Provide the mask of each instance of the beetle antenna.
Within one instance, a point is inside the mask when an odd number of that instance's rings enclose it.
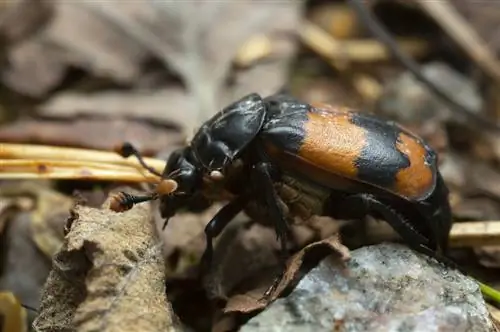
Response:
[[[125,142],[120,146],[115,149],[115,151],[119,153],[122,157],[127,158],[130,156],[134,156],[143,167],[151,173],[160,177],[162,177],[162,175],[153,168],[145,163],[145,162],[141,154],[131,143],[127,142]]]
[[[155,200],[160,196],[156,192],[148,195],[134,195],[124,192],[119,192],[111,198],[110,209],[116,212],[123,212],[131,209],[134,205],[145,202]]]
[[[145,195],[134,195],[121,191],[114,195],[111,199],[110,205],[110,209],[116,212],[123,212],[131,209],[134,205],[145,202],[152,201],[158,199],[162,195],[168,195],[172,193],[176,190],[178,186],[177,182],[171,179],[163,179],[157,184],[155,192]]]

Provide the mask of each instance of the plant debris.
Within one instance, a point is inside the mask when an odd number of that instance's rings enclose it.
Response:
[[[78,205],[74,208],[69,231],[60,250],[54,256],[53,267],[43,291],[40,313],[34,324],[37,331],[61,331],[65,330],[92,331],[120,331],[133,329],[139,331],[154,331],[163,330],[174,331],[174,317],[166,297],[165,288],[164,262],[161,250],[162,246],[151,218],[150,212],[146,204],[122,214],[113,213],[107,207],[110,202],[106,202],[101,209],[87,207]]]

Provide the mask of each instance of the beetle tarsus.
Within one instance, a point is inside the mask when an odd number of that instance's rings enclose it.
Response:
[[[122,157],[127,158],[131,156],[134,156],[138,161],[141,165],[143,167],[151,173],[160,177],[162,177],[162,175],[153,168],[151,166],[147,165],[143,158],[141,154],[131,143],[127,142],[126,142],[116,149],[116,150]]]

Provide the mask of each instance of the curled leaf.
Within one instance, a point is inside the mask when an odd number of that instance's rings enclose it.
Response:
[[[149,205],[144,204],[124,213],[115,213],[109,210],[109,199],[101,209],[79,206],[74,208],[68,233],[61,249],[54,257],[53,268],[43,291],[40,313],[34,325],[37,331],[65,331],[69,330],[90,331],[173,331],[173,314],[165,294],[164,263],[161,249],[162,245],[151,219]]]
[[[244,294],[238,294],[231,297],[224,308],[224,314],[237,313],[249,313],[254,311],[263,309],[271,302],[278,298],[287,288],[295,283],[303,270],[310,268],[314,266],[309,258],[313,258],[314,262],[318,262],[324,257],[330,255],[339,263],[343,264],[350,259],[349,249],[340,243],[338,234],[320,241],[315,242],[305,247],[297,253],[289,260],[286,270],[283,275],[279,284],[274,293],[267,299],[263,299],[264,293],[270,285],[268,280],[259,287],[252,290]]]

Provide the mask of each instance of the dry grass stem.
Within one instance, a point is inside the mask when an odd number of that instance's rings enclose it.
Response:
[[[500,245],[500,221],[482,221],[478,222],[463,222],[454,224],[450,236],[450,246],[455,247],[477,247],[495,245]]]
[[[494,245],[500,245],[500,221],[472,221],[468,222],[455,223],[452,228],[450,235],[450,247],[480,247]],[[367,234],[370,234],[370,241],[374,241],[377,242],[387,240],[392,240],[396,238],[396,234],[390,226],[383,222],[370,222],[367,223]]]
[[[60,147],[53,146],[37,145],[22,144],[0,143],[0,159],[43,159],[60,160],[83,161],[106,163],[110,164],[130,166],[143,169],[136,159],[132,157],[126,159],[114,152],[108,151],[101,151],[88,149]],[[165,161],[153,158],[144,158],[145,162],[159,172],[162,172],[165,165]]]
[[[158,177],[145,170],[134,157],[124,159],[116,153],[112,152],[73,148],[67,148],[18,144],[0,144],[0,179],[64,179],[133,182],[158,182]],[[161,173],[165,164],[164,160],[145,158],[146,163]]]

